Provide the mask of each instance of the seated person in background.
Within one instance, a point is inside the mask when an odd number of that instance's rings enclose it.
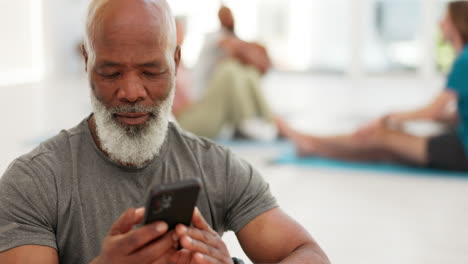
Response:
[[[176,35],[174,21],[168,5],[164,0],[93,0],[88,11],[86,36],[83,51],[90,83],[93,113],[74,128],[63,131],[12,163],[0,180],[0,263],[43,264],[65,263],[70,264],[163,263],[185,264],[234,263],[221,237],[226,230],[233,230],[246,253],[256,263],[329,263],[326,256],[306,231],[279,208],[266,183],[252,167],[221,146],[183,131],[168,121],[174,94],[174,82],[180,57],[180,47],[176,45]],[[145,209],[133,209],[143,205],[154,184],[173,183],[191,178],[200,178],[203,185],[192,220],[193,227],[178,225],[175,230],[168,230],[168,224],[160,221],[140,227]],[[178,249],[179,242],[183,249]]]
[[[211,138],[215,138],[223,135],[229,137],[235,132],[244,137],[261,140],[271,140],[277,138],[279,119],[272,114],[261,90],[261,75],[267,72],[271,65],[266,49],[259,44],[242,41],[234,34],[234,20],[230,9],[222,6],[219,12],[219,17],[222,27],[220,31],[209,35],[206,39],[193,73],[193,81],[181,82],[177,84],[176,104],[174,108],[174,114],[181,127],[198,135]],[[182,20],[179,24],[179,41],[183,41],[184,24]],[[189,73],[185,70],[179,73],[179,77]],[[184,80],[190,78],[183,76]]]
[[[444,36],[451,44],[457,52],[458,56],[448,77],[447,88],[428,106],[412,112],[391,114],[382,118],[359,130],[353,134],[334,137],[318,137],[300,133],[291,129],[287,129],[286,136],[292,139],[296,144],[299,156],[313,155],[347,160],[366,161],[386,161],[397,162],[442,169],[468,171],[468,45],[468,1],[449,2],[447,13],[441,24]],[[416,119],[426,119],[448,123],[456,126],[457,131],[433,137],[422,137],[411,135],[401,131],[401,124],[406,121]],[[458,111],[452,106],[457,105]]]

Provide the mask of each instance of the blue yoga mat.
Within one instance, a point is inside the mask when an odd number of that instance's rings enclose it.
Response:
[[[291,145],[287,147],[283,147],[281,154],[273,161],[278,164],[289,164],[293,165],[326,168],[330,168],[346,170],[361,170],[378,172],[389,173],[422,174],[427,175],[461,177],[468,178],[468,172],[457,172],[440,170],[418,167],[408,166],[396,164],[388,163],[355,162],[337,160],[318,157],[313,156],[309,157],[298,157],[295,153],[295,148]]]

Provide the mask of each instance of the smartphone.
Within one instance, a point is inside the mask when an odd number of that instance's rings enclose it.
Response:
[[[191,179],[176,183],[170,184],[163,184],[154,186],[151,191],[147,200],[145,214],[143,224],[148,224],[157,221],[163,221],[167,223],[169,227],[169,230],[174,229],[177,224],[183,224],[187,226],[190,226],[193,213],[201,187],[201,181],[197,178]]]

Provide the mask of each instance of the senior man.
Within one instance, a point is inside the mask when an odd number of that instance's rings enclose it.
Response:
[[[62,132],[42,144],[31,152],[16,159],[9,167],[0,181],[0,263],[98,263],[233,263],[221,236],[224,231],[233,230],[251,261],[266,263],[328,263],[327,257],[304,229],[279,209],[267,185],[252,167],[221,146],[183,131],[168,121],[173,98],[176,69],[180,59],[180,49],[177,45],[174,21],[167,3],[163,0],[96,0],[91,2],[88,15],[86,37],[83,53],[90,82],[93,113],[74,128]],[[152,185],[179,181],[194,177],[202,179],[203,186],[190,227],[180,225],[174,230],[168,230],[167,223],[159,222],[139,227],[143,217],[144,209],[134,209],[142,206]],[[178,249],[179,242],[183,249]]]

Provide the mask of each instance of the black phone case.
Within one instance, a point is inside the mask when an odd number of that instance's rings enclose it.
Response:
[[[190,226],[194,208],[196,204],[199,192],[201,188],[201,182],[197,177],[192,179],[172,184],[164,184],[155,186],[151,191],[148,199],[146,205],[145,215],[143,224],[148,224],[157,221],[164,221],[168,224],[169,229],[173,229],[178,224],[183,224],[187,226]]]

